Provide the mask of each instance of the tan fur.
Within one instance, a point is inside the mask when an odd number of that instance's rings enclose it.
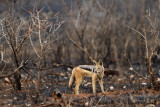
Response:
[[[101,72],[97,73],[90,71],[83,69],[79,67],[75,67],[72,71],[72,74],[69,81],[69,87],[71,87],[74,81],[76,81],[75,92],[75,94],[79,94],[79,87],[82,82],[84,76],[85,77],[91,77],[92,79],[92,85],[94,95],[96,92],[96,80],[98,80],[101,88],[102,93],[104,93],[103,80],[102,81],[104,74],[104,69],[103,64],[100,64],[100,60],[98,64],[97,62],[95,66],[96,67],[95,71],[101,69]]]

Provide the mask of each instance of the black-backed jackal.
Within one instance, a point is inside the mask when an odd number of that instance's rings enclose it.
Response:
[[[69,87],[71,87],[74,81],[76,81],[75,92],[75,94],[79,94],[79,87],[83,79],[83,77],[91,77],[92,79],[92,85],[94,95],[96,92],[96,80],[98,80],[101,88],[102,93],[104,93],[103,81],[104,71],[103,63],[100,59],[98,63],[96,62],[95,61],[95,65],[80,65],[76,67],[72,70],[72,74],[69,81]]]

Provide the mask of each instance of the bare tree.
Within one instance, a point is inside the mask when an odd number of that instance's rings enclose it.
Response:
[[[51,46],[52,46],[54,40],[50,38],[54,38],[51,36],[55,36],[54,34],[61,26],[64,22],[64,20],[53,24],[52,20],[51,22],[50,20],[54,18],[56,19],[59,17],[58,14],[52,16],[54,17],[49,16],[51,15],[51,13],[45,14],[43,14],[43,8],[40,10],[36,10],[32,12],[31,11],[27,11],[29,12],[31,17],[30,21],[29,30],[29,38],[30,42],[35,54],[36,54],[36,60],[37,74],[36,92],[36,97],[35,102],[36,104],[39,96],[39,92],[41,77],[41,71],[42,73],[44,66],[45,68],[45,63],[46,59],[45,59],[48,55],[49,53],[52,48]]]
[[[13,66],[13,69],[12,69],[14,72],[14,69],[19,68],[21,60],[20,59],[21,51],[23,51],[23,48],[24,44],[28,38],[29,36],[26,34],[22,34],[20,33],[26,30],[24,29],[23,29],[25,25],[25,20],[23,18],[19,17],[20,18],[15,18],[15,17],[8,13],[1,21],[1,25],[2,37],[5,41],[3,42],[5,47],[2,47],[7,49],[5,50],[9,51],[6,53],[8,54],[3,56],[7,59],[2,59],[5,60]],[[19,71],[20,72],[15,72],[14,75],[14,79],[12,83],[13,83],[14,90],[21,90],[21,81],[20,83],[21,77],[21,72]],[[6,58],[6,56],[10,56],[10,58]]]

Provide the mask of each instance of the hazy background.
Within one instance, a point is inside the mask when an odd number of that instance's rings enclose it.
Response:
[[[157,0],[63,0],[4,0],[6,1],[0,0],[0,16],[1,20],[6,16],[6,12],[10,13],[15,19],[23,18],[24,20],[29,22],[30,18],[30,15],[27,11],[41,10],[42,17],[46,15],[46,14],[50,14],[49,22],[58,23],[64,21],[62,25],[56,32],[50,33],[52,40],[50,48],[45,55],[46,59],[44,60],[49,62],[47,63],[71,64],[75,65],[82,64],[92,64],[87,55],[80,49],[75,46],[68,38],[70,38],[81,47],[86,50],[87,50],[91,57],[96,60],[102,59],[106,67],[110,67],[110,65],[114,65],[114,67],[121,66],[128,66],[128,59],[133,63],[143,63],[145,59],[145,46],[143,38],[137,31],[147,35],[149,51],[154,48],[159,49],[159,23],[160,13],[159,15],[160,7],[160,2]],[[32,47],[29,42],[26,41],[27,50],[31,50],[24,53],[26,54],[21,56],[31,59],[36,57]],[[9,53],[4,54],[4,59],[8,59]],[[160,60],[155,56],[156,63]],[[58,18],[53,17],[58,13]],[[35,38],[34,43],[39,40]],[[4,43],[5,40],[0,39]],[[18,35],[24,35],[22,34],[18,33]],[[5,47],[8,47],[6,43]]]

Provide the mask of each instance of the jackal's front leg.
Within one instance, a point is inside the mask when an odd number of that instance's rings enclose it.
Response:
[[[99,80],[99,82],[101,89],[102,93],[104,93],[103,81],[101,77]]]
[[[93,93],[96,94],[96,77],[97,79],[96,74],[93,73],[92,78],[92,83]]]

